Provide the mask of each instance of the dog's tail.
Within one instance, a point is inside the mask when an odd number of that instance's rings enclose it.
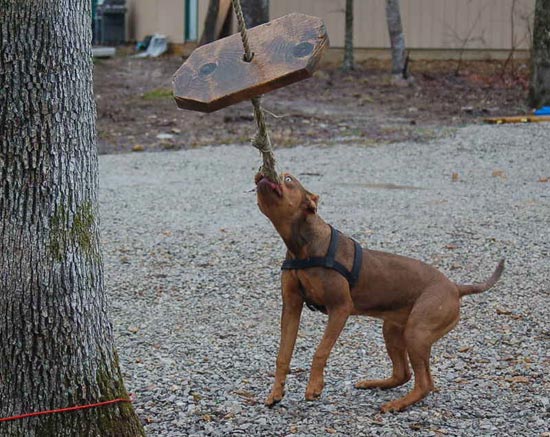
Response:
[[[504,264],[505,260],[503,258],[498,264],[495,270],[489,279],[484,282],[470,285],[465,285],[457,284],[458,289],[459,291],[460,297],[467,295],[480,293],[485,291],[492,287],[500,278],[504,269]]]

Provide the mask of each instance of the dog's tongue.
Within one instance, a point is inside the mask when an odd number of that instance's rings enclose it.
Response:
[[[281,187],[276,183],[264,176],[258,181],[257,185],[262,184],[266,184],[272,189],[277,192],[277,194],[281,195]]]
[[[278,187],[278,185],[266,177],[263,177],[260,182],[265,183],[266,183],[273,189],[277,189]]]

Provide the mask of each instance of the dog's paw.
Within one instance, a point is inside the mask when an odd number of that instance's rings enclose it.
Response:
[[[321,393],[312,393],[306,392],[305,396],[305,400],[308,401],[313,401],[317,400],[320,396]]]
[[[356,389],[368,389],[377,388],[377,387],[373,382],[375,381],[369,380],[363,380],[355,383],[355,385],[354,385]]]
[[[323,388],[323,382],[319,382],[321,383],[312,383],[308,384],[305,395],[305,399],[308,401],[312,401],[317,399],[321,395]]]
[[[392,401],[382,405],[381,408],[381,413],[398,412],[402,411],[408,406],[404,404],[404,403],[397,400],[398,401]]]
[[[284,396],[284,392],[272,392],[266,399],[264,403],[267,407],[271,408],[280,402]]]
[[[355,388],[360,389],[377,389],[375,388],[384,389],[390,389],[404,384],[409,381],[410,375],[403,378],[399,378],[392,377],[385,379],[381,379],[365,380],[359,381],[355,384]]]

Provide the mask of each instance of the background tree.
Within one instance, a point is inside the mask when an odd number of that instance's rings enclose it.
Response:
[[[210,0],[205,18],[204,29],[199,44],[200,45],[206,44],[214,41],[218,39],[229,35],[231,30],[232,17],[231,10],[231,0]]]
[[[229,35],[231,32],[233,13],[231,6],[232,0],[210,0],[206,15],[204,28],[199,45],[209,43]],[[242,9],[246,24],[249,28],[269,21],[269,0],[241,0]]]
[[[401,19],[399,0],[386,0],[386,14],[388,30],[390,39],[392,60],[392,75],[397,79],[407,79],[407,56],[406,52],[405,41]]]
[[[531,66],[531,81],[529,95],[529,105],[536,108],[543,106],[550,106],[550,0],[536,0],[533,33],[533,40]]]
[[[342,70],[347,72],[353,70],[355,66],[354,63],[354,55],[353,32],[353,0],[346,0],[345,13],[345,34],[344,53],[344,57],[342,66]]]
[[[113,343],[113,330],[107,316],[98,228],[98,164],[95,143],[95,106],[92,89],[91,26],[91,1],[85,0],[0,0],[0,109],[0,417],[127,397]],[[1,437],[130,436],[143,436],[143,429],[130,403],[118,403],[103,407],[0,423]]]
[[[269,21],[269,0],[241,0],[242,8],[246,23],[249,28],[265,23]]]

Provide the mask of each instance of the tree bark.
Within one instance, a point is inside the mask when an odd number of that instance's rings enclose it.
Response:
[[[531,81],[529,95],[529,103],[532,107],[537,108],[543,106],[550,106],[550,1],[546,0],[536,0],[533,34],[533,41],[531,65]]]
[[[245,22],[248,28],[251,28],[269,21],[269,0],[241,0],[243,14],[245,18]]]
[[[353,11],[353,0],[346,0],[345,15],[345,34],[344,57],[342,66],[342,70],[347,72],[353,70],[355,66],[354,63],[354,53],[353,30],[353,21],[354,16]]]
[[[107,317],[99,234],[97,190],[98,186],[98,164],[95,143],[95,106],[92,89],[90,0],[0,0],[0,223],[0,418],[127,397],[113,343],[113,329]],[[102,407],[0,423],[0,436],[7,437],[143,436],[143,429],[130,403],[118,403]]]
[[[392,75],[406,79],[406,73],[405,69],[406,59],[406,53],[405,40],[402,26],[399,0],[386,0],[386,14],[388,30],[390,39],[392,59]]]

